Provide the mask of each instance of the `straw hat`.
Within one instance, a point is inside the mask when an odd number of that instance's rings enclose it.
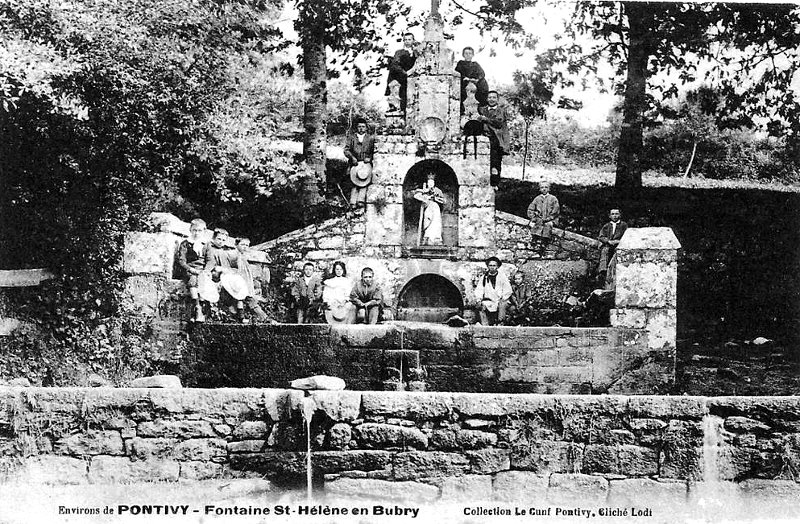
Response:
[[[357,165],[350,168],[350,177],[353,184],[358,187],[365,187],[371,183],[372,173],[372,164],[362,162]]]
[[[244,300],[248,295],[248,290],[247,285],[244,279],[241,275],[233,273],[223,273],[220,278],[220,284],[235,301]]]

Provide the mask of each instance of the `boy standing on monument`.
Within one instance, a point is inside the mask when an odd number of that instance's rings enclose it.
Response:
[[[371,183],[372,173],[372,161],[374,154],[374,136],[369,132],[366,120],[359,118],[356,122],[355,133],[349,133],[345,144],[344,153],[350,164],[349,173],[353,186],[351,191],[350,202],[351,206],[364,205],[366,200],[367,186]]]
[[[185,280],[194,309],[194,314],[190,321],[201,322],[206,320],[203,312],[198,289],[198,278],[204,267],[205,245],[203,238],[206,228],[206,224],[204,220],[198,218],[191,220],[188,239],[183,240],[177,250],[177,263],[180,273]]]
[[[558,225],[558,220],[560,213],[560,207],[558,199],[553,195],[549,193],[550,189],[550,183],[544,180],[540,185],[540,195],[534,198],[527,211],[527,216],[529,217],[532,236],[539,254],[543,256],[552,234],[552,228]]]
[[[627,229],[627,224],[621,220],[621,213],[619,209],[611,209],[609,213],[610,221],[601,228],[598,239],[603,244],[600,251],[600,257],[598,270],[601,280],[605,280],[606,275],[609,268],[610,262],[622,237]]]

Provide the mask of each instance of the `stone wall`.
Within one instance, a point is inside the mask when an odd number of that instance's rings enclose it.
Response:
[[[336,497],[354,496],[407,502],[488,501],[550,505],[570,503],[595,509],[607,504],[644,506],[662,495],[674,502],[667,510],[674,513],[685,503],[707,496],[706,505],[723,504],[714,497],[727,492],[746,505],[751,497],[778,497],[768,516],[782,515],[800,502],[800,399],[793,397],[649,397],[360,392],[312,392],[315,407],[311,425],[312,465],[316,493]],[[142,481],[176,481],[263,476],[278,485],[301,487],[305,476],[305,431],[300,410],[304,392],[268,389],[172,390],[49,388],[0,388],[0,471],[5,482],[54,485]]]
[[[497,249],[478,247],[458,247],[448,258],[438,259],[404,257],[401,245],[370,245],[364,241],[367,230],[374,221],[368,211],[352,211],[344,216],[289,233],[273,240],[256,245],[254,249],[266,251],[274,262],[274,273],[287,276],[286,285],[290,285],[299,274],[305,261],[313,262],[320,272],[328,271],[336,260],[344,261],[352,278],[357,278],[364,266],[376,270],[376,281],[381,285],[389,306],[395,306],[398,294],[411,279],[422,274],[431,273],[446,277],[460,290],[467,304],[474,304],[473,288],[485,268],[484,259],[495,254],[505,262],[500,269],[508,277],[520,267],[529,275],[528,281],[535,289],[538,305],[542,307],[555,307],[571,292],[584,291],[598,255],[599,242],[561,229],[554,230],[554,237],[543,258],[530,249],[530,231],[527,220],[502,212],[496,212],[494,226],[497,236]],[[402,196],[402,178],[396,191],[391,191]],[[394,219],[392,227],[396,228],[401,219]]]
[[[373,390],[423,387],[435,391],[559,393],[617,393],[640,394],[669,391],[674,380],[674,362],[649,350],[645,331],[636,329],[598,328],[449,327],[428,324],[399,322],[375,326],[357,325],[267,325],[259,326],[213,325],[197,326],[191,331],[182,369],[182,378],[186,384],[198,387],[283,387],[298,376],[325,374],[342,377],[352,390]],[[414,378],[417,368],[423,368],[427,378]],[[392,377],[392,372],[400,376],[399,381],[383,382]],[[424,385],[411,383],[424,380]]]

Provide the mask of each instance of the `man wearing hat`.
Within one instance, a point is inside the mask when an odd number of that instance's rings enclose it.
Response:
[[[498,271],[502,263],[497,257],[492,256],[485,261],[487,269],[480,278],[475,288],[475,295],[479,304],[478,310],[482,325],[496,325],[503,322],[506,316],[506,308],[513,291],[507,278]]]
[[[366,188],[371,183],[372,173],[372,160],[374,153],[374,136],[370,134],[366,120],[359,118],[356,122],[356,132],[348,135],[344,149],[344,153],[350,163],[349,174],[353,187],[351,191],[350,202],[352,206],[365,204],[366,198]]]

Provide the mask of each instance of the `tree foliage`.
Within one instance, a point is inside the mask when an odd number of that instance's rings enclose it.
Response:
[[[641,187],[642,137],[645,128],[660,118],[665,103],[679,95],[680,86],[703,78],[721,92],[725,103],[717,111],[727,119],[728,126],[764,126],[774,135],[800,136],[800,124],[794,92],[789,87],[800,64],[797,50],[800,36],[796,29],[800,24],[800,8],[787,4],[769,4],[642,2],[577,2],[557,48],[571,73],[600,73],[599,64],[612,64],[613,77],[601,79],[603,85],[624,97],[619,153],[617,161],[617,187]],[[478,25],[487,28],[502,28],[507,38],[519,42],[529,42],[531,36],[513,20],[520,9],[538,4],[536,0],[520,1],[485,0],[479,10]]]
[[[187,219],[200,215],[215,221],[229,217],[231,205],[286,197],[306,171],[305,165],[269,147],[291,111],[301,103],[302,83],[288,74],[267,47],[277,33],[271,23],[279,2],[222,0],[79,0],[52,2],[45,0],[1,0],[0,5],[0,213],[0,264],[6,267],[49,267],[61,275],[42,295],[59,297],[57,301],[36,300],[28,312],[46,325],[65,348],[84,340],[109,340],[98,328],[116,314],[121,284],[121,253],[123,232],[143,229],[145,215],[154,210],[174,210]]]

